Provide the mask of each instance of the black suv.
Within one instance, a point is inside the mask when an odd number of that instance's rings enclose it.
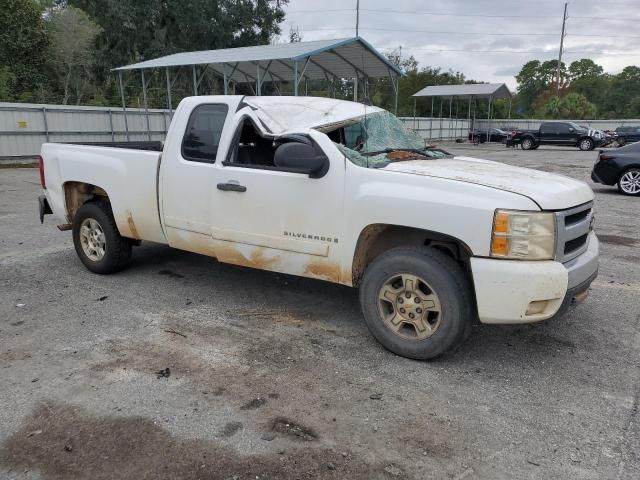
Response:
[[[581,150],[592,150],[603,143],[603,136],[600,131],[581,127],[573,122],[543,122],[538,130],[517,130],[512,133],[512,141],[516,144],[520,144],[523,150],[535,149],[542,145],[572,146],[577,147]]]
[[[630,143],[640,141],[640,127],[634,126],[622,126],[615,129],[617,143],[621,146],[625,145],[626,143]]]

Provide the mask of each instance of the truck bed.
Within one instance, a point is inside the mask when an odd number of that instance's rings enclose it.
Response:
[[[65,204],[64,188],[78,183],[91,185],[104,190],[109,197],[115,220],[121,235],[134,239],[143,239],[161,243],[166,243],[160,220],[157,191],[158,174],[161,152],[127,148],[49,143],[42,146],[42,156],[50,199],[50,204],[55,214],[66,218],[72,206]]]

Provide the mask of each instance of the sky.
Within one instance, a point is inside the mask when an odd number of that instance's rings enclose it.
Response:
[[[401,46],[403,57],[413,55],[421,67],[428,66],[463,72],[468,79],[489,82],[504,82],[514,91],[517,85],[514,77],[525,62],[534,59],[557,59],[561,34],[564,0],[428,0],[360,0],[359,35],[384,54]],[[640,65],[640,0],[575,0],[568,3],[563,61],[567,63],[582,58],[591,58],[609,73],[619,73],[626,65]],[[285,8],[286,18],[281,25],[283,37],[287,37],[291,28],[298,28],[303,41],[351,37],[355,36],[356,12],[356,0],[291,0]]]

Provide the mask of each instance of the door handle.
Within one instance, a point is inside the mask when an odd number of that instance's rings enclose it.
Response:
[[[240,185],[236,183],[218,183],[217,186],[218,189],[224,191],[246,192],[247,188],[244,186]]]

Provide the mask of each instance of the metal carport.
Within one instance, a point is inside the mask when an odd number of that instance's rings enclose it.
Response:
[[[276,91],[280,93],[279,85],[283,82],[293,82],[293,92],[297,97],[302,80],[325,80],[334,86],[343,79],[354,79],[354,101],[358,101],[358,85],[361,84],[364,95],[368,95],[368,78],[389,78],[395,95],[393,111],[397,111],[398,95],[398,77],[402,75],[401,71],[361,37],[301,42],[179,53],[112,69],[118,72],[123,111],[127,112],[122,77],[123,72],[137,70],[141,72],[144,107],[148,110],[147,97],[148,82],[145,78],[145,71],[156,69],[165,69],[168,107],[172,111],[171,89],[177,77],[172,78],[170,69],[191,68],[194,95],[198,95],[198,88],[206,71],[211,70],[223,79],[224,94],[235,91],[235,84],[248,84],[255,95],[261,95],[264,82],[272,82]]]
[[[495,84],[468,84],[448,85],[428,86],[413,94],[414,100],[414,113],[415,111],[415,102],[418,97],[432,97],[431,112],[431,119],[433,119],[434,101],[434,97],[444,97],[450,99],[450,111],[449,116],[451,119],[451,107],[453,98],[469,98],[468,118],[470,126],[471,124],[471,103],[473,99],[488,99],[488,117],[487,140],[489,140],[489,135],[491,127],[491,108],[493,99],[500,98],[509,98],[509,119],[511,112],[512,93],[504,83],[497,83]]]

